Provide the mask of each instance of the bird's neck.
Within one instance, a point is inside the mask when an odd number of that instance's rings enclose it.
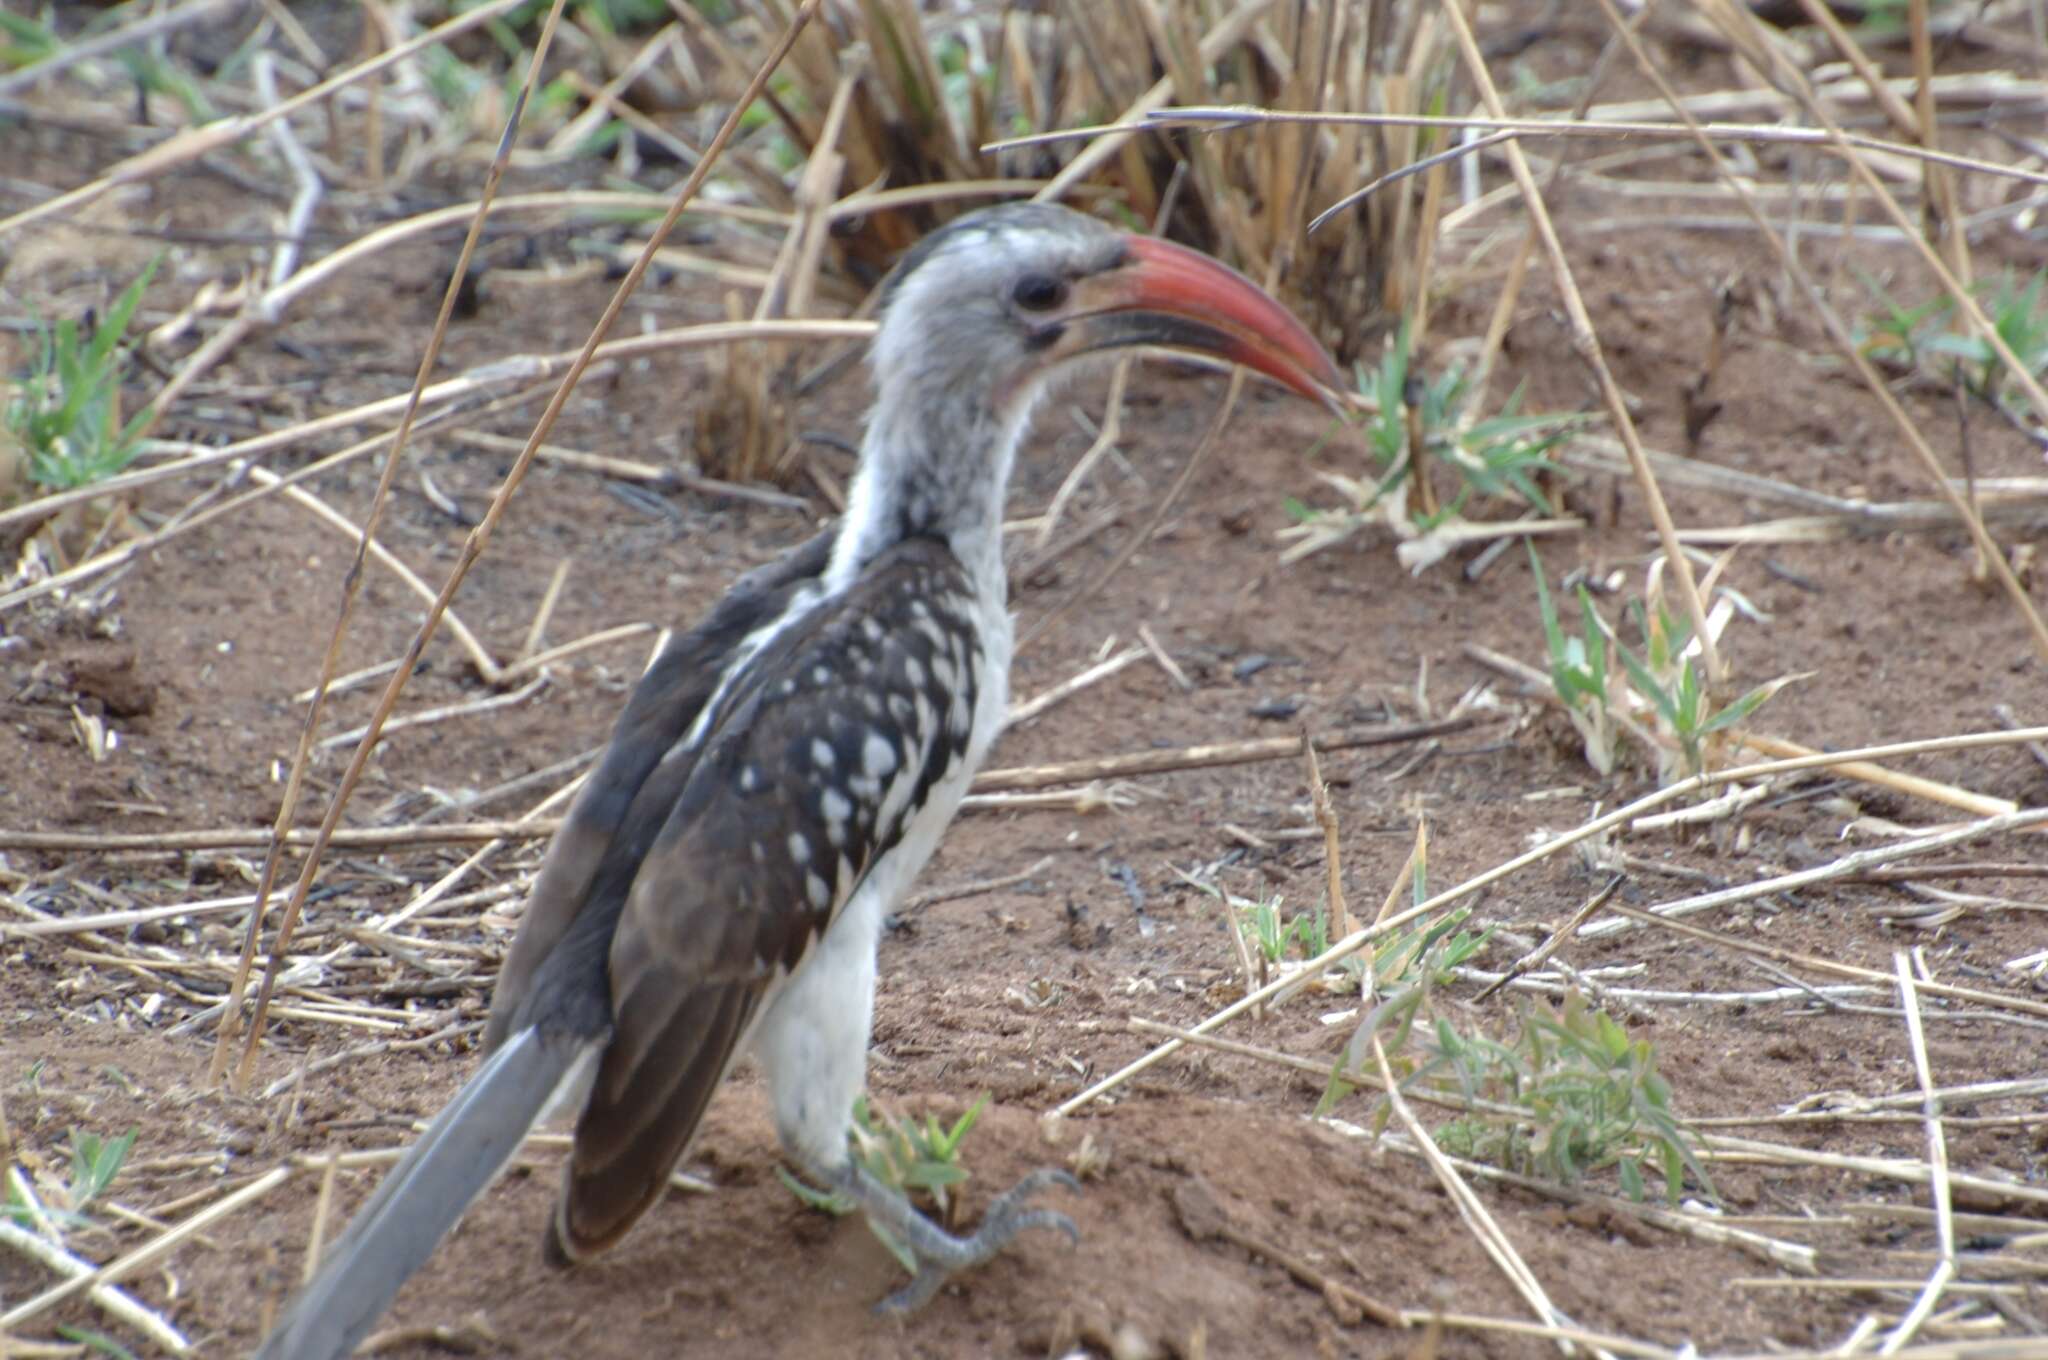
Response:
[[[891,546],[915,536],[943,539],[966,570],[978,592],[1000,601],[1007,591],[1001,552],[1001,527],[1009,474],[1028,414],[1028,402],[996,403],[984,389],[926,387],[913,397],[901,390],[884,391],[872,412],[827,581],[843,587]]]

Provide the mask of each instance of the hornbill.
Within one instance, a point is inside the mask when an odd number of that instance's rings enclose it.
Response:
[[[751,1050],[765,1076],[783,1151],[807,1172],[853,1201],[919,1262],[914,1279],[880,1306],[906,1311],[1031,1227],[1079,1235],[1066,1215],[1030,1204],[1035,1193],[1073,1178],[1040,1170],[995,1200],[971,1236],[947,1233],[849,1155],[850,1111],[864,1085],[880,928],[936,846],[1004,719],[1013,639],[1000,537],[1006,486],[1019,439],[1050,379],[1087,354],[1143,344],[1203,351],[1260,371],[1303,395],[1320,398],[1339,375],[1325,351],[1282,307],[1243,277],[1199,253],[1048,204],[1010,204],[965,215],[914,245],[888,280],[870,360],[877,392],[845,514],[835,526],[740,580],[695,629],[668,645],[633,691],[603,755],[550,846],[496,984],[482,1065],[378,1188],[262,1345],[259,1360],[327,1360],[346,1355],[549,1109],[580,1111],[543,1253],[555,1265],[579,1261],[616,1243],[660,1195],[736,1055]]]

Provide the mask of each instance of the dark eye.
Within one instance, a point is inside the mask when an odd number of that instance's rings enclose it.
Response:
[[[1067,298],[1067,287],[1064,280],[1045,274],[1027,274],[1015,284],[1012,295],[1014,302],[1023,309],[1031,311],[1046,311],[1058,306]]]

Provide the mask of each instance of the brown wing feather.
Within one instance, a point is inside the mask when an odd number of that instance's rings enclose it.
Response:
[[[878,697],[916,693],[928,712],[944,714],[948,697],[932,663],[944,637],[922,602],[959,597],[966,588],[957,563],[941,544],[915,540],[890,550],[851,590],[768,643],[728,695],[666,823],[635,875],[609,946],[613,1031],[578,1124],[550,1250],[571,1260],[612,1244],[658,1198],[754,1017],[814,944],[869,866],[903,829],[875,815],[880,796],[844,799],[855,810],[828,830],[824,811],[830,780],[816,765],[815,748],[829,745],[840,770],[856,770],[876,722],[851,701],[856,688]],[[965,747],[940,719],[899,749],[899,774],[925,788]],[[974,643],[961,625],[954,625],[962,653]],[[809,848],[801,859],[786,851],[797,838]]]
[[[719,682],[731,651],[747,634],[779,614],[796,588],[822,574],[837,531],[829,528],[770,563],[742,577],[695,629],[673,640],[634,689],[595,771],[575,798],[542,863],[518,931],[501,968],[485,1038],[487,1052],[506,1038],[539,970],[593,900],[592,889],[608,859],[626,860],[624,878],[646,849],[645,841],[666,817],[671,792],[659,789],[652,808],[639,807],[651,774],[693,724]]]

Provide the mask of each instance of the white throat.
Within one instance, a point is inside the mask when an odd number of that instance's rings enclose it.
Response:
[[[1007,483],[1041,383],[999,408],[986,390],[942,389],[934,400],[928,388],[913,397],[910,383],[887,383],[871,414],[842,527],[825,580],[828,593],[844,589],[877,555],[906,538],[922,535],[943,539],[968,572],[978,597],[1002,602],[1008,593],[1000,543]]]

